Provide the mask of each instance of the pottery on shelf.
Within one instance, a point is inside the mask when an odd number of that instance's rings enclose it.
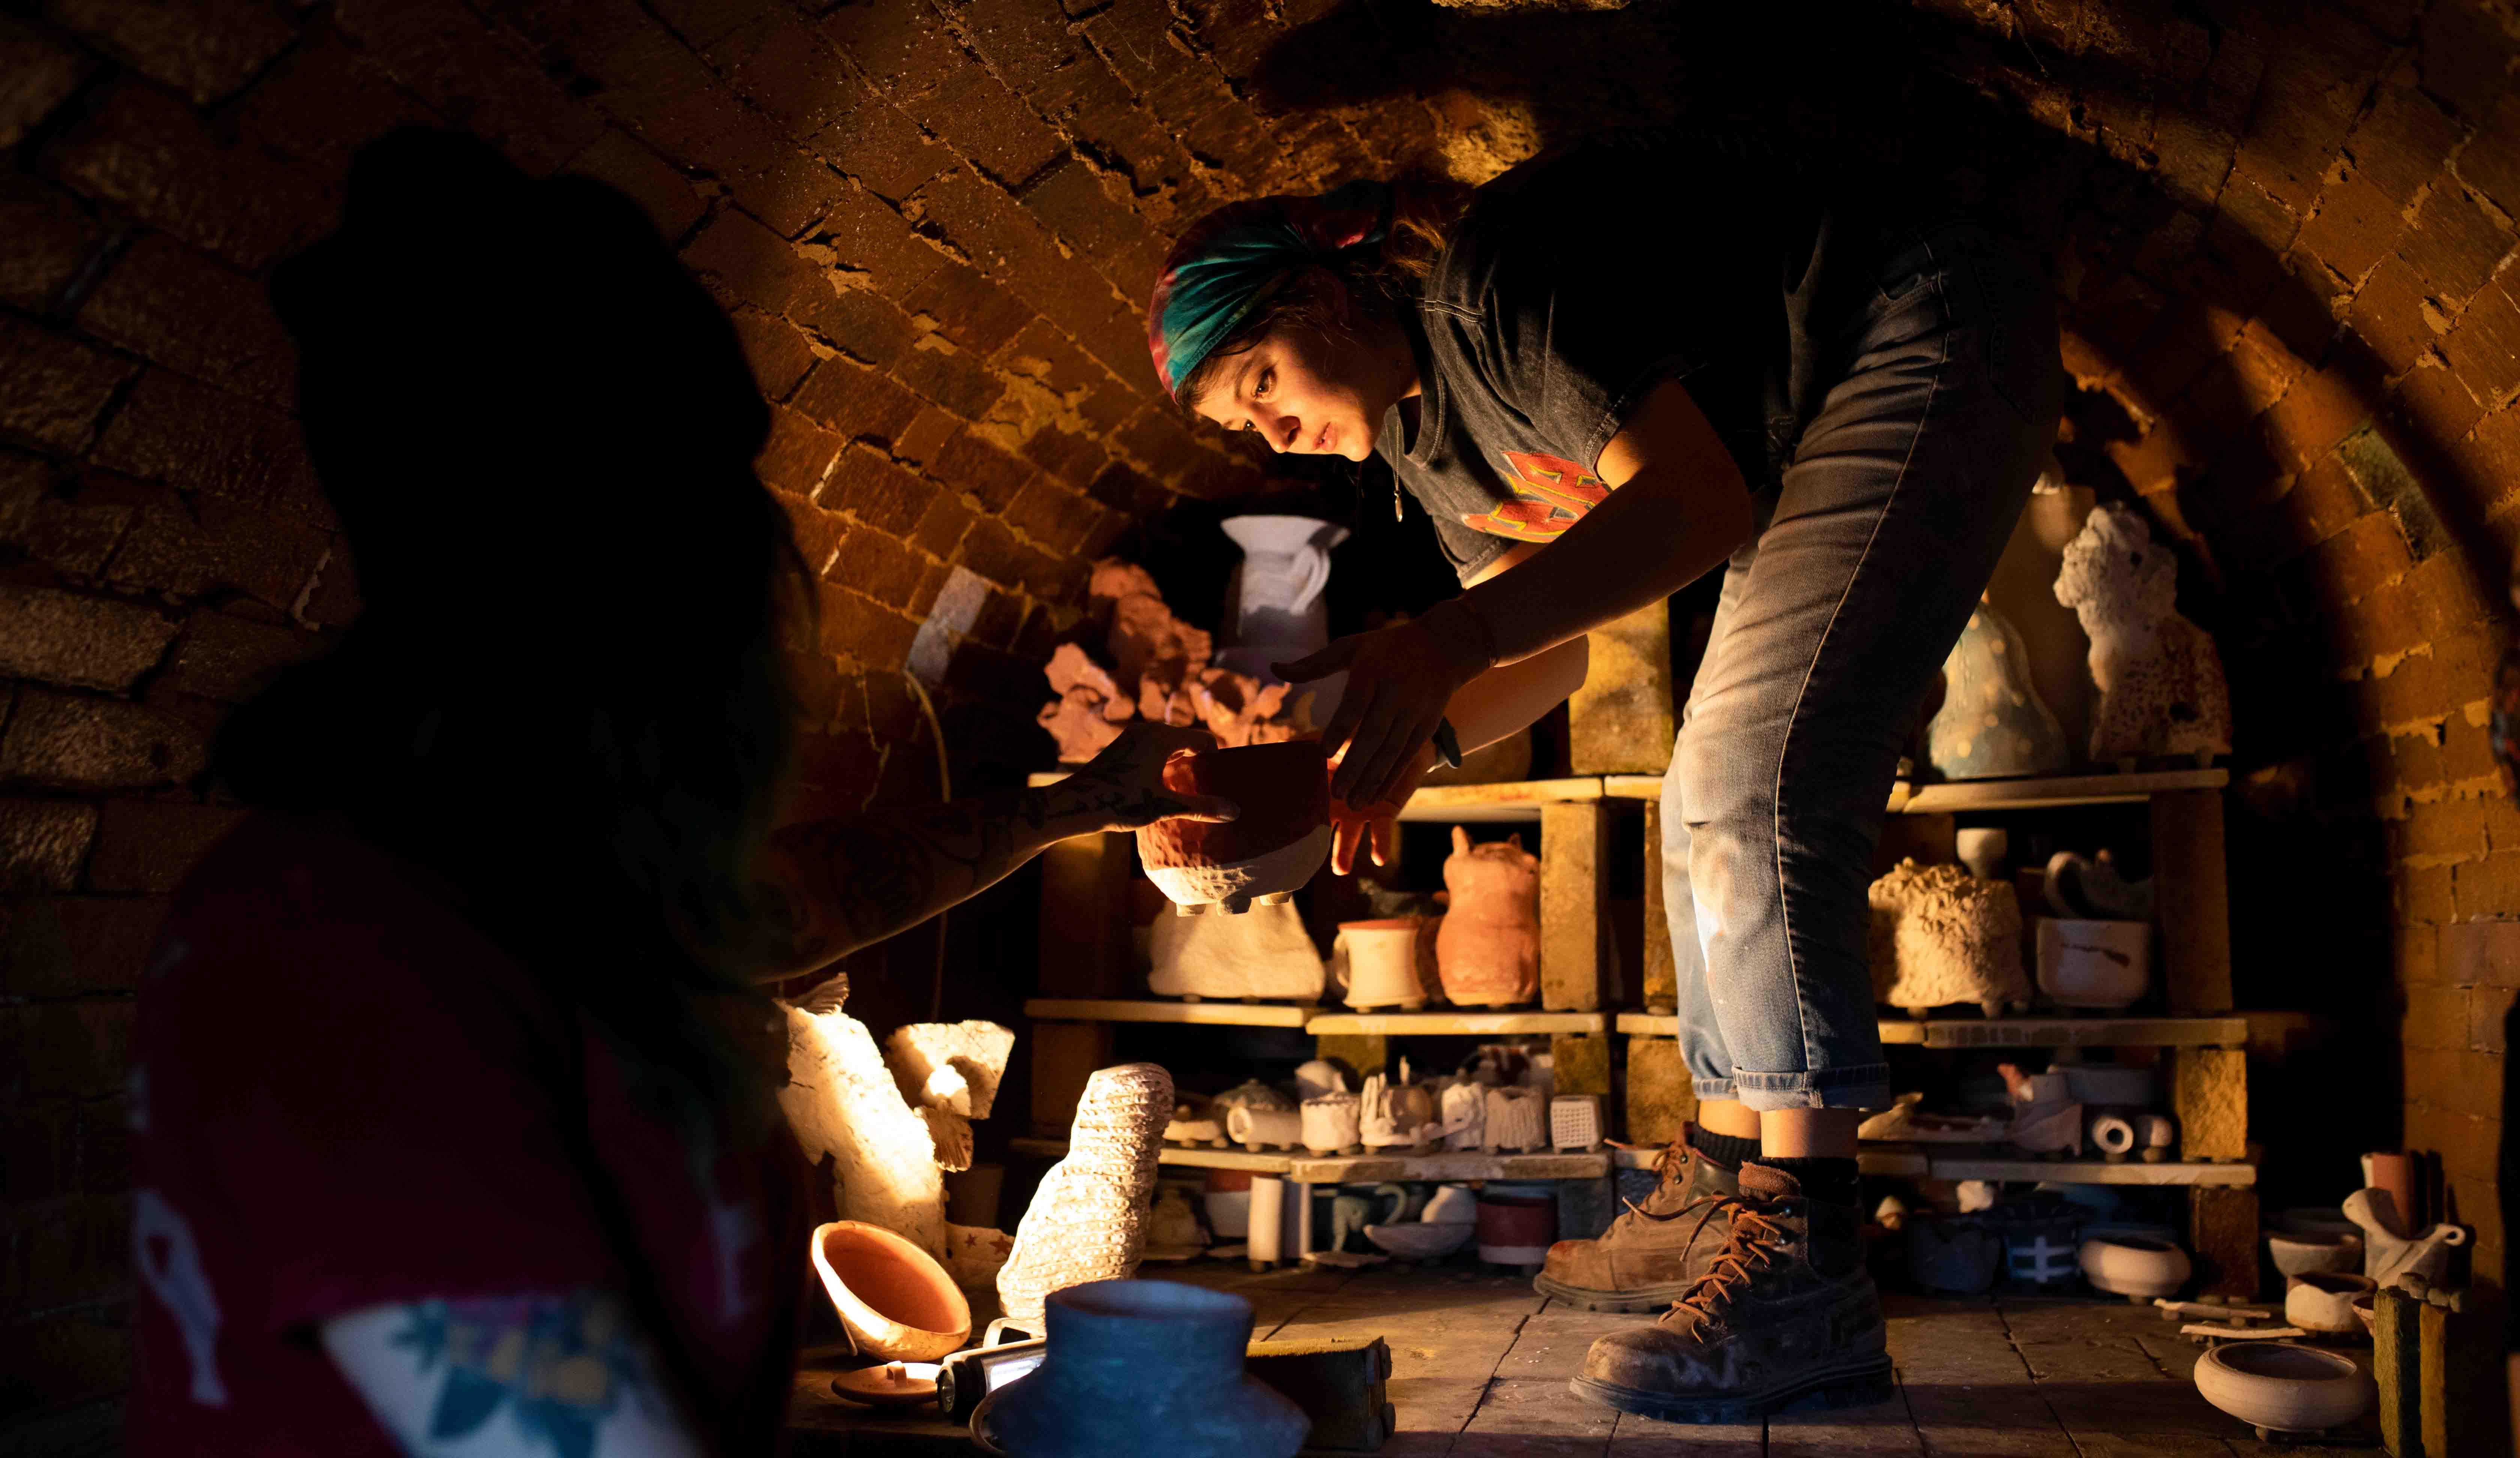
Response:
[[[1292,902],[1254,903],[1247,914],[1238,916],[1157,915],[1148,931],[1149,990],[1156,995],[1228,1001],[1239,999],[1315,1003],[1323,996],[1328,972]]]
[[[2127,1116],[2102,1112],[2093,1112],[2089,1115],[2086,1129],[2087,1140],[2106,1159],[2113,1162],[2126,1159],[2137,1148],[2138,1134],[2134,1121]]]
[[[1224,1120],[1237,1108],[1290,1111],[1295,1110],[1296,1102],[1282,1090],[1256,1079],[1247,1080],[1212,1097],[1208,1102],[1209,1116]]]
[[[1555,1238],[1555,1201],[1548,1195],[1485,1195],[1478,1200],[1476,1226],[1479,1259],[1495,1264],[1523,1265],[1542,1263]]]
[[[1447,1149],[1458,1151],[1481,1148],[1485,1137],[1486,1110],[1486,1090],[1481,1084],[1457,1082],[1445,1086],[1441,1094],[1441,1117],[1444,1143]]]
[[[1091,1075],[1077,1105],[1065,1155],[1044,1177],[1015,1233],[1014,1247],[997,1280],[1004,1315],[1017,1320],[1040,1316],[1045,1296],[1077,1284],[1128,1277],[1143,1254],[1145,1214],[1155,1176],[1160,1136],[1174,1106],[1170,1073],[1152,1064],[1131,1064],[1101,1070]]]
[[[2096,507],[2065,551],[2053,590],[2057,602],[2074,610],[2091,643],[2088,662],[2100,699],[2092,717],[2090,751],[2093,760],[2110,761],[2164,755],[2192,756],[2200,761],[2230,752],[2232,721],[2228,686],[2213,640],[2176,610],[2177,561],[2171,550],[2154,542],[2142,517],[2130,507],[2113,504]]]
[[[1361,1146],[1360,1101],[1357,1095],[1341,1092],[1305,1100],[1300,1111],[1300,1131],[1304,1147],[1313,1153],[1327,1155]]]
[[[1227,1293],[1173,1282],[1113,1280],[1057,1291],[1046,1302],[1047,1343],[1041,1364],[1030,1375],[991,1392],[973,1418],[973,1435],[998,1451],[1020,1458],[1110,1458],[1117,1454],[1162,1453],[1171,1458],[1291,1458],[1310,1430],[1310,1421],[1294,1403],[1244,1370],[1244,1356],[1254,1322],[1250,1301]]]
[[[1957,865],[1922,866],[1908,858],[1868,888],[1869,921],[1868,950],[1875,1000],[1919,1013],[1953,1003],[1977,1004],[1990,1018],[1999,1015],[2006,1004],[2026,1007],[2031,991],[2020,957],[2021,923],[2018,900],[2011,885],[1976,879]]]
[[[2283,1310],[2286,1323],[2318,1335],[2353,1334],[2362,1328],[2354,1310],[2354,1301],[2378,1290],[2373,1279],[2355,1273],[2320,1271],[2302,1274],[2288,1279]]]
[[[2386,1189],[2370,1188],[2355,1192],[2344,1201],[2343,1211],[2361,1227],[2364,1242],[2363,1273],[2382,1287],[2394,1284],[2401,1275],[2413,1274],[2439,1285],[2447,1268],[2450,1249],[2468,1244],[2468,1232],[2462,1227],[2445,1222],[2437,1223],[2422,1232],[2407,1232],[2394,1199]]]
[[[1324,1059],[1314,1059],[1298,1066],[1293,1074],[1297,1104],[1330,1094],[1348,1092],[1346,1071],[1339,1065]]]
[[[2060,1204],[2021,1202],[1998,1206],[1986,1216],[2002,1237],[2009,1278],[2017,1285],[2048,1288],[2063,1285],[2081,1273],[2078,1227],[2083,1217],[2080,1211]]]
[[[2043,896],[2051,915],[2069,919],[2144,922],[2153,920],[2156,902],[2153,880],[2128,881],[2118,871],[2111,851],[2102,848],[2094,858],[2065,849],[2051,856],[2045,870]]]
[[[1165,788],[1177,794],[1219,797],[1237,803],[1240,813],[1233,822],[1213,823],[1178,818],[1160,820],[1137,831],[1140,858],[1148,876],[1185,915],[1213,910],[1238,915],[1257,903],[1286,900],[1320,869],[1330,849],[1328,768],[1319,740],[1305,739],[1229,749],[1193,751],[1173,756],[1162,769]]]
[[[1549,1100],[1550,1145],[1558,1151],[1589,1151],[1598,1146],[1604,1137],[1601,1099],[1596,1095],[1558,1095]]]
[[[2092,1287],[2106,1293],[2141,1299],[2172,1297],[2184,1286],[2192,1271],[2190,1258],[2182,1249],[2169,1242],[2130,1234],[2087,1237],[2078,1250],[2078,1264]]]
[[[2054,1071],[2030,1075],[2011,1063],[1998,1065],[2013,1100],[2013,1118],[2007,1138],[2014,1146],[2035,1154],[2079,1154],[2084,1134],[2084,1108],[2072,1098],[2065,1075]]]
[[[1303,1146],[1304,1140],[1304,1116],[1296,1109],[1268,1109],[1239,1104],[1229,1112],[1226,1121],[1228,1137],[1247,1150],[1256,1151],[1269,1148],[1289,1149]]]
[[[1946,779],[1957,780],[2047,774],[2062,770],[2072,758],[2062,730],[2030,680],[2027,651],[2018,632],[1992,605],[1982,600],[1976,606],[1943,666],[1945,698],[1927,728],[1927,758]]]
[[[1370,1148],[1407,1147],[1429,1143],[1440,1137],[1442,1130],[1436,1116],[1432,1099],[1424,1089],[1391,1080],[1387,1075],[1376,1073],[1366,1077],[1360,1105],[1360,1130],[1363,1143]]]
[[[1536,1090],[1520,1087],[1487,1089],[1485,1096],[1483,1148],[1505,1151],[1532,1151],[1546,1147],[1549,1137],[1545,1126],[1547,1102]]]
[[[2327,1233],[2297,1235],[2277,1231],[2267,1234],[2266,1241],[2271,1260],[2280,1274],[2289,1278],[2320,1273],[2361,1273],[2365,1259],[2362,1236]]]
[[[1429,1260],[1452,1254],[1469,1241],[1475,1227],[1467,1223],[1430,1223],[1422,1221],[1405,1221],[1400,1223],[1369,1225],[1363,1231],[1370,1243],[1394,1257],[1407,1260]]]
[[[1201,1202],[1209,1230],[1218,1242],[1243,1241],[1248,1236],[1252,1196],[1252,1174],[1244,1170],[1209,1169],[1204,1171],[1204,1190]]]
[[[1468,1008],[1514,1006],[1531,1002],[1539,995],[1539,860],[1522,848],[1518,832],[1503,842],[1472,844],[1463,826],[1453,827],[1454,851],[1443,868],[1450,900],[1437,934],[1436,955],[1443,993],[1454,1005]]]
[[[1186,1188],[1177,1184],[1162,1184],[1148,1216],[1146,1253],[1147,1259],[1177,1260],[1192,1258],[1204,1253],[1208,1243]]]
[[[1430,938],[1430,918],[1401,917],[1340,923],[1334,942],[1331,963],[1333,980],[1341,987],[1345,1004],[1359,1010],[1389,1008],[1416,1011],[1424,1007],[1432,991],[1423,979],[1425,945]]]
[[[1438,1187],[1430,1197],[1419,1217],[1424,1223],[1471,1225],[1475,1223],[1477,1198],[1467,1186],[1457,1184],[1446,1184]]]
[[[1977,1295],[1991,1289],[2004,1260],[2002,1238],[1981,1220],[1962,1218],[1911,1218],[1904,1222],[1905,1247],[1911,1279],[1927,1291],[1955,1295]]]
[[[2063,1008],[2119,1012],[2141,997],[2148,986],[2151,927],[2148,923],[2051,918],[2038,918],[2036,925],[2036,957],[2039,986],[2050,1001]]]
[[[2287,1342],[2237,1342],[2212,1345],[2197,1362],[2193,1374],[2199,1393],[2217,1408],[2258,1429],[2275,1432],[2321,1433],[2354,1421],[2366,1411],[2374,1396],[2373,1383],[2362,1366],[2346,1355]]]
[[[1348,528],[1313,518],[1289,515],[1247,515],[1225,519],[1220,527],[1241,550],[1244,557],[1229,580],[1228,597],[1232,646],[1217,656],[1220,664],[1267,683],[1279,683],[1271,664],[1294,661],[1319,651],[1328,643],[1328,607],[1324,597],[1331,570],[1331,551],[1349,536]],[[1324,722],[1344,690],[1344,673],[1306,683],[1303,690],[1314,694],[1312,718]]]
[[[958,1348],[970,1337],[971,1315],[968,1302],[945,1267],[913,1242],[880,1227],[856,1221],[837,1221],[817,1227],[811,1244],[812,1265],[859,1355],[889,1362],[929,1362]]]
[[[1955,852],[1973,877],[1984,880],[2005,880],[2005,864],[2009,854],[2008,833],[2002,828],[1967,828],[1955,831]]]

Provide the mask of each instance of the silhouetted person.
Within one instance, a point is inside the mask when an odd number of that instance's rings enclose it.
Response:
[[[1195,810],[1160,794],[1160,762],[1204,735],[1141,730],[1059,787],[770,833],[791,722],[782,644],[812,642],[807,583],[777,509],[750,473],[768,417],[727,322],[626,198],[588,180],[532,181],[469,138],[405,131],[366,148],[352,167],[342,229],[279,270],[274,300],[300,347],[300,406],[313,462],[348,535],[366,607],[331,657],[293,670],[229,723],[216,761],[226,785],[260,810],[212,851],[180,891],[143,992],[133,1108],[139,1133],[139,1452],[634,1455],[767,1451],[788,1402],[803,1246],[798,1159],[772,1097],[786,1061],[778,1013],[750,984],[822,965],[989,886],[1052,840]]]

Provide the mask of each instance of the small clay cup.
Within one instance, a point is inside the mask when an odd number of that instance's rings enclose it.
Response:
[[[971,1318],[968,1302],[946,1269],[919,1246],[890,1231],[864,1222],[842,1221],[818,1226],[812,1244],[812,1263],[859,1353],[886,1361],[932,1362],[959,1348],[969,1338]]]
[[[1222,797],[1235,803],[1240,812],[1233,822],[1211,823],[1179,818],[1160,820],[1136,832],[1141,859],[1148,877],[1186,915],[1213,910],[1238,915],[1254,903],[1287,899],[1319,870],[1330,850],[1328,766],[1320,740],[1308,739],[1230,749],[1195,751],[1174,756],[1163,769],[1164,786],[1175,793]]]

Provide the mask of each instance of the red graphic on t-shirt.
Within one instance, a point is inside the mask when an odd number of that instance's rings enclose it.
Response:
[[[1515,499],[1483,513],[1463,515],[1463,524],[1485,533],[1525,540],[1552,540],[1606,497],[1608,489],[1601,480],[1571,461],[1539,453],[1507,452],[1507,460],[1513,469]]]

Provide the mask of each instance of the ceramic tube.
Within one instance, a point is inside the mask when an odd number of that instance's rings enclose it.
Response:
[[[2137,1146],[2138,1134],[2132,1120],[2121,1115],[2099,1115],[2092,1117],[2088,1131],[2092,1143],[2105,1155],[2120,1156],[2127,1154]]]
[[[1247,1241],[1249,1261],[1273,1263],[1282,1259],[1282,1239],[1284,1205],[1284,1181],[1277,1175],[1254,1174],[1251,1184]]]
[[[1292,1147],[1302,1143],[1303,1121],[1301,1115],[1295,1110],[1266,1110],[1238,1105],[1228,1114],[1227,1128],[1231,1138],[1252,1150],[1267,1146]]]

